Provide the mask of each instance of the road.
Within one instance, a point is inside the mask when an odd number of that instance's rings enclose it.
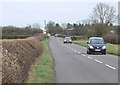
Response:
[[[53,55],[54,63],[55,63],[56,79],[56,83],[118,83],[118,56],[110,55],[111,54],[101,55],[90,55],[86,54],[86,47],[80,46],[81,45],[71,44],[63,44],[63,39],[58,37],[53,37],[52,35],[49,40],[49,46]]]

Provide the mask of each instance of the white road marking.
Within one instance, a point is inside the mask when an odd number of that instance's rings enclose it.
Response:
[[[78,52],[79,54],[81,53],[79,52]]]
[[[69,46],[68,48],[70,48]]]
[[[88,56],[89,59],[93,59],[93,58]]]
[[[75,49],[74,52],[77,52]]]
[[[105,65],[110,68],[115,70],[116,68],[110,65],[106,64]]]
[[[101,64],[102,63],[104,63],[100,61],[96,59],[95,59],[95,61]]]
[[[82,54],[82,56],[87,56],[83,54]]]
[[[72,50],[74,50],[73,48]]]

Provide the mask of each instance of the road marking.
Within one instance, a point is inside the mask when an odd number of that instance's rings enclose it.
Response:
[[[110,65],[106,64],[105,65],[110,68],[115,70],[116,68]]]
[[[95,59],[95,61],[101,64],[102,63],[104,63],[100,61],[96,59]]]
[[[74,52],[77,52],[75,49]]]
[[[78,52],[79,54],[81,53],[79,52]]]
[[[74,50],[73,48],[72,50]]]
[[[69,46],[68,48],[70,48]]]
[[[89,59],[93,59],[93,58],[88,56]]]
[[[82,56],[87,56],[83,54],[82,54]]]

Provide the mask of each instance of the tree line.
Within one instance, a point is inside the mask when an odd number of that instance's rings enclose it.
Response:
[[[49,21],[46,26],[46,29],[49,33],[54,34],[58,33],[68,35],[73,35],[86,36],[90,37],[88,36],[103,36],[108,33],[117,33],[118,29],[119,30],[115,25],[114,27],[112,23],[116,21],[118,18],[118,16],[116,14],[116,9],[113,7],[107,4],[103,3],[100,3],[95,6],[97,7],[94,7],[92,15],[88,18],[90,19],[83,20],[83,21],[79,23],[75,23],[71,24],[72,23],[67,23],[61,24],[61,25],[52,21]]]
[[[39,24],[38,23],[34,23],[36,24],[25,26],[27,27],[22,27],[10,26],[6,26],[0,27],[1,30],[2,28],[2,38],[23,38],[35,35],[43,32],[43,30],[41,29]]]

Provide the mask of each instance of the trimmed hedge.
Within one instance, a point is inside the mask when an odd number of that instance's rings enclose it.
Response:
[[[43,52],[43,47],[39,40],[42,40],[44,38],[41,34],[41,36],[34,37],[30,37],[26,39],[19,39],[12,41],[2,41],[2,48],[3,46],[2,51],[2,83],[25,83],[27,79],[28,75],[28,72],[32,63],[34,63],[35,59],[39,57]]]

